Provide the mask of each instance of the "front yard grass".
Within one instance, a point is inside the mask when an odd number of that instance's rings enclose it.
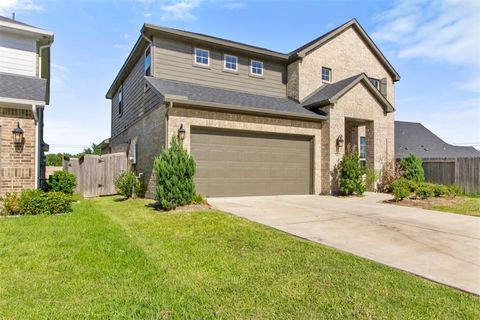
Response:
[[[406,199],[399,201],[389,201],[387,202],[399,205],[408,206],[420,207],[426,209],[460,214],[480,217],[480,196],[458,196],[454,198],[449,198],[435,197],[427,199]]]
[[[299,239],[266,227],[224,213],[211,210],[186,213],[159,213],[146,206],[149,200],[117,201],[116,196],[91,200],[81,200],[70,214],[55,216],[29,216],[0,219],[0,319],[65,319],[74,318],[115,319],[126,318],[149,319],[246,319],[378,318],[385,319],[452,318],[480,319],[480,298],[328,247]]]

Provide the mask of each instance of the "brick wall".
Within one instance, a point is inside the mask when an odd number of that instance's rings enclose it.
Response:
[[[26,189],[31,189],[35,187],[35,123],[32,111],[29,109],[17,109],[10,105],[0,105],[0,196],[8,192],[17,192]],[[18,121],[21,127],[24,131],[24,143],[22,147],[16,147],[13,142],[12,130],[17,126]]]

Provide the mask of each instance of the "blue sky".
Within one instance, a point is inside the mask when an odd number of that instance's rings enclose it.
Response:
[[[8,16],[14,11],[18,20],[55,32],[55,42],[52,49],[52,74],[51,103],[46,112],[45,137],[53,152],[78,152],[91,143],[108,138],[110,133],[110,101],[105,99],[105,94],[138,37],[141,26],[145,22],[212,35],[263,47],[282,52],[288,52],[354,17],[358,19],[403,78],[396,85],[396,119],[423,123],[449,143],[474,145],[480,148],[480,1],[443,0],[436,1],[414,0],[384,1],[328,1],[174,0],[98,1],[0,0],[0,14]]]

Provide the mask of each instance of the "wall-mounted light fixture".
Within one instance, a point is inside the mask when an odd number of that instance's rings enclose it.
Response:
[[[182,123],[179,129],[178,128],[178,133],[177,137],[181,140],[183,141],[185,138],[186,131],[183,126],[183,125]]]
[[[336,145],[338,148],[342,148],[344,144],[344,140],[343,135],[339,135],[336,140]]]
[[[23,129],[20,128],[19,122],[17,122],[17,126],[16,128],[12,130],[13,137],[13,141],[16,146],[23,144],[23,136],[24,132]]]

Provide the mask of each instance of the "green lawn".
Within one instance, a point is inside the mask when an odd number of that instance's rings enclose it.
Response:
[[[156,319],[209,319],[213,318],[234,319],[310,319],[314,318],[415,319],[443,318],[480,319],[480,298],[470,295],[352,255],[302,240],[254,223],[219,212],[166,213],[156,212],[146,206],[147,200],[115,201],[119,198],[108,197],[92,200],[81,200],[72,213],[60,216],[32,216],[0,219],[0,319],[57,319],[80,318],[113,319],[117,318]]]
[[[476,216],[480,216],[480,196],[460,196],[456,198],[460,201],[454,204],[438,204],[430,206],[429,209],[454,213],[469,215]]]

